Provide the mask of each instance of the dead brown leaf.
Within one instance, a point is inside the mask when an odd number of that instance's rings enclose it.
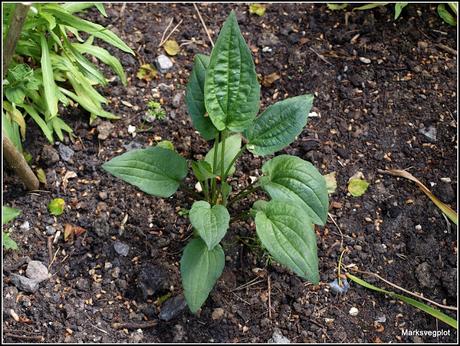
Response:
[[[262,85],[265,87],[269,87],[277,80],[281,77],[279,73],[275,72],[263,77],[262,81]]]

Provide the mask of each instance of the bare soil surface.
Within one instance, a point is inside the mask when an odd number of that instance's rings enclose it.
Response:
[[[29,121],[26,148],[33,156],[32,166],[45,169],[48,184],[40,191],[28,193],[8,169],[4,170],[3,203],[21,209],[22,213],[11,225],[11,237],[20,245],[20,250],[3,252],[3,317],[4,341],[11,342],[224,342],[266,342],[279,332],[292,342],[453,342],[458,338],[456,330],[411,306],[353,284],[345,295],[334,295],[328,283],[335,279],[341,240],[347,251],[342,259],[345,267],[376,273],[394,283],[443,304],[457,305],[457,233],[434,204],[410,181],[378,173],[387,168],[408,169],[454,210],[457,206],[457,55],[447,48],[457,50],[456,29],[443,24],[432,5],[409,5],[395,23],[391,6],[366,11],[330,12],[324,4],[269,4],[263,17],[250,14],[246,4],[198,4],[213,39],[232,8],[236,10],[241,30],[252,51],[262,81],[262,109],[278,100],[306,93],[315,94],[314,113],[303,132],[290,147],[276,154],[289,153],[310,161],[324,174],[336,172],[338,188],[331,196],[331,214],[337,225],[330,219],[325,227],[317,227],[321,284],[315,287],[269,260],[256,241],[254,220],[235,222],[222,242],[227,258],[224,272],[198,316],[191,314],[183,304],[179,270],[181,252],[192,233],[188,220],[179,212],[191,207],[192,200],[180,191],[167,200],[149,196],[102,171],[101,164],[131,148],[151,146],[164,138],[173,142],[177,151],[188,160],[202,158],[211,146],[192,128],[183,97],[195,53],[209,54],[212,48],[192,4],[127,4],[125,8],[120,4],[107,4],[107,19],[92,10],[82,16],[110,27],[138,53],[135,58],[110,47],[106,48],[121,60],[130,80],[126,88],[116,78],[102,91],[110,101],[107,109],[121,116],[104,140],[98,138],[107,124],[102,120],[89,126],[89,115],[77,108],[62,114],[64,119],[74,128],[76,138],[49,146],[37,127]],[[183,45],[170,70],[147,82],[135,77],[141,64],[153,62],[165,49],[157,47],[170,20],[181,24],[170,38]],[[11,275],[24,273],[29,260],[37,260],[47,265],[52,276],[31,293],[15,287]],[[261,166],[267,159],[244,154],[231,181],[235,190],[250,184],[250,176],[259,176]],[[347,191],[348,178],[361,171],[371,186],[362,197],[352,197]],[[150,123],[143,120],[149,100],[160,101],[168,116]],[[58,196],[68,204],[64,214],[54,218],[47,210],[47,203]],[[450,335],[437,337],[403,335],[403,330],[443,330]],[[65,223],[84,228],[85,232],[71,241],[62,239]],[[248,208],[258,196],[254,195],[236,206],[231,213]],[[391,289],[378,279],[360,273],[355,274],[382,288]],[[270,83],[266,77],[275,72],[280,78]],[[128,125],[136,126],[137,136],[128,133]],[[189,176],[186,181],[192,188],[196,182]],[[350,308],[358,308],[358,314],[350,315]]]

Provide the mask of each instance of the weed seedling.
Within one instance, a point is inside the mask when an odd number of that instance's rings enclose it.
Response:
[[[150,121],[148,122],[152,122],[155,120],[164,120],[166,117],[166,112],[162,107],[160,103],[156,101],[151,100],[147,103],[148,109],[148,117]]]
[[[105,170],[151,195],[167,198],[171,196],[180,188],[191,190],[184,182],[190,168],[203,190],[192,205],[188,215],[194,235],[183,251],[180,267],[185,297],[190,310],[195,313],[204,303],[223,270],[226,259],[221,243],[232,221],[242,219],[241,215],[230,215],[231,206],[260,189],[264,190],[272,199],[256,201],[247,214],[255,220],[257,235],[262,245],[274,260],[290,269],[299,276],[315,284],[319,282],[317,247],[314,224],[324,225],[327,219],[328,205],[328,193],[325,179],[311,163],[290,155],[278,155],[264,163],[261,170],[263,174],[259,179],[240,191],[233,191],[228,179],[235,173],[235,161],[246,151],[259,156],[271,155],[291,144],[304,128],[313,102],[313,95],[302,95],[286,99],[267,107],[259,116],[260,98],[260,89],[251,53],[240,31],[234,11],[224,23],[210,57],[200,54],[196,55],[186,92],[186,103],[194,126],[206,140],[213,140],[213,146],[202,160],[188,162],[174,150],[157,146],[144,149],[133,150],[114,158],[102,166]]]

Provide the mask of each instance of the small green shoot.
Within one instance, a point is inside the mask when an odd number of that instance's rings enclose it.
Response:
[[[152,100],[151,100],[147,103],[148,109],[148,115],[150,115],[153,119],[154,120],[164,120],[166,117],[166,111],[164,110],[159,102]]]
[[[61,215],[64,211],[65,206],[65,202],[64,199],[60,198],[54,198],[48,205],[48,209],[51,214],[57,216]]]

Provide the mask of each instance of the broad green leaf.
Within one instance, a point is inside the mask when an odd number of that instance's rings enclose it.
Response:
[[[114,158],[102,165],[102,168],[113,175],[137,187],[141,190],[152,195],[162,197],[169,197],[176,192],[181,182],[187,176],[187,164],[186,160],[174,151],[158,147],[151,148],[132,150]]]
[[[221,246],[217,245],[214,249],[210,251],[203,240],[197,238],[190,241],[185,248],[180,263],[180,267],[185,298],[192,313],[196,313],[204,303],[219,277],[222,273],[225,263],[225,256]]]
[[[254,3],[249,5],[249,13],[259,15],[257,16],[262,16],[264,15],[266,11],[266,7],[265,4],[258,3]]]
[[[447,9],[445,5],[446,4],[439,4],[437,7],[437,11],[439,16],[441,17],[444,22],[452,26],[456,26],[457,23],[455,17],[452,16]]]
[[[44,35],[40,37],[41,47],[41,65],[43,80],[44,94],[48,113],[49,111],[49,116],[52,117],[56,116],[58,111],[58,102],[56,94],[56,90],[57,88],[54,79],[52,66],[50,58],[48,45]]]
[[[220,131],[227,129],[235,132],[239,132],[250,126],[257,114],[260,104],[260,86],[258,82],[254,64],[251,53],[240,31],[234,10],[232,11],[223,26],[211,54],[209,65],[206,73],[204,93],[206,109],[215,127]]]
[[[257,234],[263,245],[269,252],[277,262],[287,267],[303,278],[304,278],[317,285],[319,280],[317,249],[316,236],[313,227],[312,221],[307,213],[301,208],[293,204],[283,201],[273,200],[269,202],[258,201],[255,206],[257,210],[255,218],[256,230]]]
[[[21,210],[18,209],[5,206],[2,206],[2,225],[4,225],[6,224],[21,214]]]
[[[199,181],[203,181],[216,177],[216,176],[212,171],[212,167],[210,163],[206,161],[201,160],[199,161],[193,161],[191,164],[193,172],[195,176]]]
[[[106,50],[100,47],[89,44],[88,43],[82,44],[73,43],[72,46],[76,48],[80,53],[86,53],[92,55],[101,61],[105,64],[111,67],[114,72],[118,75],[123,84],[123,85],[127,85],[126,75],[120,62],[117,58],[112,55]]]
[[[18,249],[18,245],[17,244],[14,240],[10,238],[10,236],[8,232],[3,231],[2,240],[3,248],[6,250],[16,250]]]
[[[52,143],[54,142],[53,134],[46,124],[46,122],[40,116],[33,106],[27,105],[22,105],[22,106],[26,112],[30,115],[40,128],[45,135],[49,142]]]
[[[407,2],[402,2],[404,3],[396,3],[395,6],[394,10],[395,10],[394,20],[398,19],[402,11],[408,4]]]
[[[204,87],[206,71],[209,64],[209,57],[201,54],[197,54],[194,60],[194,64],[186,90],[185,101],[194,126],[206,140],[210,140],[216,137],[218,130],[216,129],[206,111],[204,99]]]
[[[320,225],[326,224],[328,209],[328,196],[327,187],[325,179],[311,163],[303,160],[296,156],[284,155],[279,155],[268,161],[263,165],[262,170],[264,176],[259,179],[260,185],[274,200],[291,202],[300,206],[310,217],[313,223]]]
[[[7,99],[12,103],[19,105],[23,103],[26,95],[22,89],[23,88],[18,87],[14,88],[8,87],[4,89],[4,93]]]
[[[349,5],[346,3],[336,4],[332,3],[328,3],[327,5],[328,9],[333,10],[340,10],[344,9]]]
[[[369,184],[366,180],[359,178],[351,178],[348,184],[348,190],[352,196],[357,197],[358,197],[364,194],[369,186]]]
[[[238,133],[234,135],[230,136],[225,139],[224,158],[224,170],[226,171],[233,159],[238,153],[241,147],[241,137]],[[216,146],[214,145],[212,149],[209,151],[205,157],[205,161],[211,165],[212,171],[220,175],[221,173],[221,160],[222,144],[221,142],[217,144],[217,157],[218,159],[216,167],[213,166],[213,161],[214,153]],[[233,164],[229,171],[228,175],[232,175],[235,171],[235,165]]]
[[[211,206],[207,201],[195,201],[193,204],[189,214],[190,222],[197,231],[199,235],[205,242],[209,250],[212,250],[222,239],[225,235],[229,226],[230,216],[226,207],[222,205],[217,205]]]
[[[268,155],[284,148],[294,141],[297,136],[301,133],[307,122],[308,117],[313,101],[313,95],[303,95],[284,100],[276,103],[268,107],[254,122],[252,126],[245,131],[245,135],[248,140],[248,150],[257,155]]]
[[[373,8],[386,6],[389,3],[371,3],[362,6],[353,8],[353,10],[366,10],[373,9]]]
[[[57,216],[61,215],[64,211],[65,206],[65,202],[64,199],[60,198],[56,198],[52,200],[51,201],[48,205],[48,209],[51,214]]]
[[[73,27],[78,30],[86,32],[95,36],[117,48],[130,54],[135,55],[131,48],[128,47],[116,34],[100,25],[91,22],[74,16],[58,6],[50,4],[45,8],[43,10],[52,14],[57,18],[59,22]]]
[[[440,311],[412,298],[379,288],[347,272],[346,276],[353,281],[362,286],[380,293],[383,293],[390,296],[390,297],[399,299],[404,302],[413,306],[418,309],[423,311],[429,314],[439,320],[443,322],[456,329],[458,328],[458,324],[456,320]]]

